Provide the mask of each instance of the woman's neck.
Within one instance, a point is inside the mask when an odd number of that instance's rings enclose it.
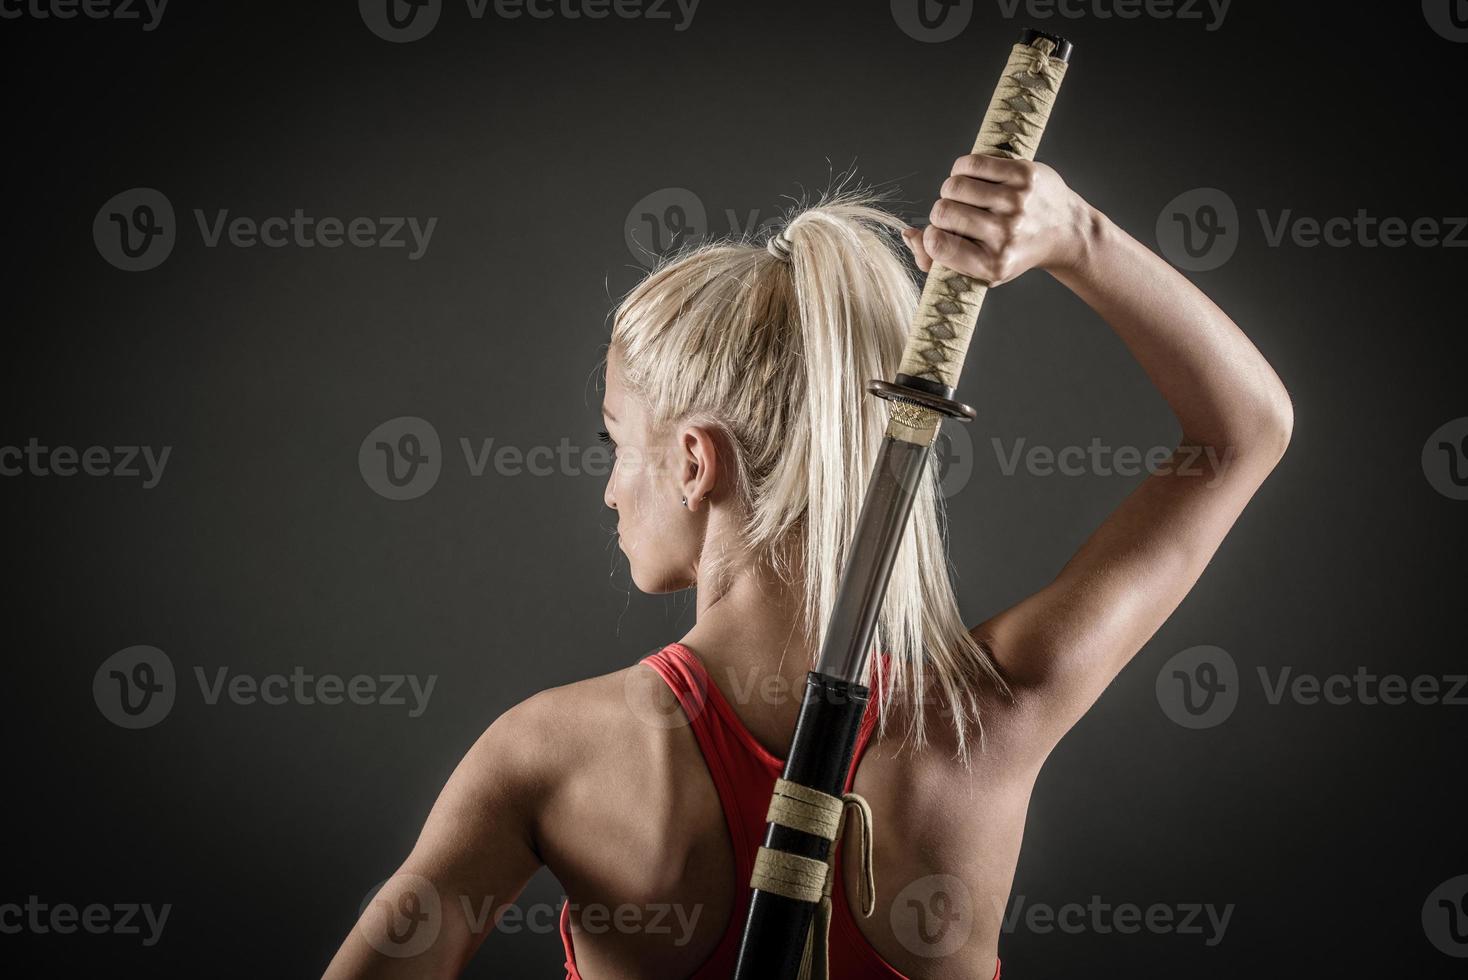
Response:
[[[803,600],[800,588],[783,584],[769,571],[751,569],[738,572],[717,592],[703,587],[698,591],[696,623],[682,641],[698,655],[714,681],[758,739],[777,753],[784,749],[804,687],[806,673],[812,668],[814,645],[800,626],[804,619]]]

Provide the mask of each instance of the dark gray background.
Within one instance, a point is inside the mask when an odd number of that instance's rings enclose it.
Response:
[[[686,31],[666,20],[472,19],[459,0],[422,41],[391,45],[369,32],[354,4],[173,3],[155,31],[116,21],[0,19],[6,138],[0,444],[173,446],[163,480],[22,475],[0,479],[7,524],[6,834],[0,901],[172,903],[161,943],[109,935],[0,935],[0,962],[16,975],[312,976],[320,972],[370,890],[405,856],[437,791],[466,747],[503,710],[540,689],[620,668],[688,628],[690,597],[644,598],[631,588],[596,476],[470,476],[457,441],[589,446],[599,420],[594,377],[611,307],[640,271],[623,238],[632,205],[664,187],[691,189],[723,234],[726,209],[767,219],[844,168],[897,190],[909,217],[922,218],[953,158],[966,150],[1005,54],[1023,22],[982,1],[955,40],[927,44],[900,30],[887,3],[703,1]],[[1268,704],[1255,669],[1444,675],[1463,670],[1461,549],[1468,505],[1434,491],[1419,462],[1427,436],[1465,409],[1461,252],[1445,248],[1268,248],[1254,211],[1440,218],[1465,214],[1454,100],[1468,48],[1438,35],[1415,3],[1329,6],[1237,0],[1217,31],[1196,20],[1068,18],[1033,21],[1074,38],[1078,55],[1041,155],[1096,205],[1150,245],[1161,209],[1184,190],[1215,186],[1238,204],[1243,239],[1230,263],[1192,278],[1245,328],[1290,387],[1297,417],[1293,446],[1181,609],[1056,752],[1038,784],[1014,891],[1028,903],[1235,904],[1225,940],[1210,949],[1200,936],[1038,933],[1021,925],[1001,943],[1006,976],[1458,975],[1462,967],[1425,937],[1422,904],[1437,885],[1467,871],[1460,799],[1464,707]],[[975,623],[1044,584],[1135,479],[1002,474],[989,441],[1153,446],[1177,435],[1166,408],[1109,330],[1045,274],[1033,273],[992,297],[961,390],[977,408],[973,478],[949,501],[961,601]],[[263,217],[300,208],[317,215],[439,217],[429,250],[204,248],[191,210]],[[192,673],[224,666],[234,673],[436,674],[437,688],[422,718],[389,706],[204,704]],[[357,468],[358,445],[377,424],[403,414],[428,419],[444,441],[443,476],[426,496],[399,503],[374,494]],[[160,189],[178,211],[179,242],[159,268],[130,274],[103,261],[90,230],[102,202],[134,186]],[[1223,725],[1191,732],[1167,719],[1153,687],[1167,657],[1202,643],[1227,649],[1242,673],[1239,707]],[[103,717],[90,688],[106,657],[139,643],[165,650],[180,675],[177,704],[158,726],[126,732]],[[469,975],[559,977],[560,941],[547,932],[491,938]],[[540,876],[521,904],[558,901],[556,882]]]

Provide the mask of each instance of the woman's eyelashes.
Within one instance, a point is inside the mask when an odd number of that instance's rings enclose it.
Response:
[[[598,438],[601,443],[610,447],[614,452],[616,449],[616,442],[607,430],[598,430]]]

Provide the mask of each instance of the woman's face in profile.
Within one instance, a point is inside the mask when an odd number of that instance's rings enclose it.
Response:
[[[681,502],[679,478],[681,457],[674,432],[653,433],[643,401],[628,391],[622,377],[620,353],[614,348],[608,353],[603,408],[607,439],[613,450],[614,465],[604,492],[604,503],[617,513],[618,545],[628,559],[634,584],[644,593],[667,593],[696,585],[696,569],[701,546],[702,521],[695,521]]]

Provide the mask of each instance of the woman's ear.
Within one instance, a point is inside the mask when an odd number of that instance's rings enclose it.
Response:
[[[689,511],[695,511],[716,497],[715,491],[719,481],[722,443],[716,430],[702,426],[690,426],[681,432],[679,438],[679,479],[680,489]]]

